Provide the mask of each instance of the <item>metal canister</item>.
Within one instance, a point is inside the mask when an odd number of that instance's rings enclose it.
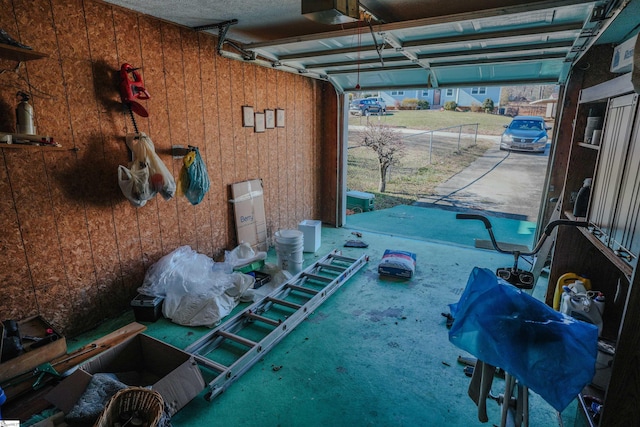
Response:
[[[36,133],[34,123],[33,107],[29,103],[29,95],[24,92],[20,91],[16,95],[22,99],[16,108],[16,130],[18,134],[26,134],[33,135]]]

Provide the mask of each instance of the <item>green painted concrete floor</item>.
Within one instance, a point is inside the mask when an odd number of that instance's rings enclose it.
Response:
[[[488,401],[490,423],[484,425],[477,420],[477,407],[466,394],[469,382],[456,358],[463,353],[449,342],[443,312],[449,313],[448,305],[457,301],[474,266],[493,268],[511,265],[513,257],[473,247],[473,238],[487,239],[484,227],[474,221],[445,222],[451,212],[428,212],[434,209],[404,207],[395,211],[359,214],[349,218],[345,228],[322,228],[322,245],[316,254],[305,254],[305,267],[335,249],[342,249],[345,255],[356,257],[366,253],[371,261],[226,391],[211,402],[204,400],[205,390],[172,418],[173,426],[254,426],[258,427],[297,426],[454,426],[465,427],[499,424],[499,407],[494,401]],[[416,276],[407,281],[381,278],[377,272],[377,264],[386,248],[411,251],[417,254]],[[208,332],[208,328],[183,327],[161,319],[154,323],[147,323],[147,334],[182,349]],[[559,426],[556,410],[533,393],[530,399],[530,426]],[[79,346],[134,320],[133,313],[129,312],[119,318],[108,322],[70,344]],[[492,218],[497,236],[518,234],[517,230],[527,230],[520,237],[525,244],[532,240],[530,227],[501,218]],[[362,240],[369,244],[367,249],[343,248],[345,241],[355,239],[354,231],[362,232]],[[564,426],[572,426],[576,407],[573,403],[563,413]],[[493,393],[501,392],[503,381],[495,379]],[[436,230],[438,237],[431,236],[416,230]],[[442,236],[464,235],[463,240]],[[546,286],[544,279],[539,281],[537,289]],[[270,253],[268,261],[275,262],[275,253]],[[212,378],[204,370],[205,380]]]

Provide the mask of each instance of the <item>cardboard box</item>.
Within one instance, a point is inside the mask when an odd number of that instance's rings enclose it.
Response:
[[[246,242],[250,244],[254,250],[266,252],[268,248],[267,245],[267,232],[262,181],[258,179],[232,184],[231,186],[232,200],[229,201],[233,204],[234,209],[237,237],[238,243]]]
[[[615,47],[610,70],[613,73],[624,73],[631,72],[633,68],[635,47],[638,37],[637,35],[632,37]]]
[[[81,396],[94,373],[114,373],[122,383],[132,386],[149,386],[163,397],[171,415],[175,414],[203,390],[205,383],[198,365],[192,355],[144,334],[139,334],[104,352],[86,363],[47,394],[46,399],[67,414]]]
[[[3,382],[18,375],[33,371],[37,367],[54,359],[62,355],[66,354],[67,350],[66,340],[64,336],[53,328],[46,320],[39,316],[35,316],[18,321],[18,327],[25,353],[8,360],[0,364],[0,382]],[[57,338],[53,341],[35,348],[30,347],[36,342],[25,338],[26,337],[34,337],[43,338],[47,337],[47,329],[51,329]]]
[[[303,252],[311,252],[315,253],[319,248],[321,244],[321,221],[317,220],[304,220],[299,223],[298,229],[303,232]]]

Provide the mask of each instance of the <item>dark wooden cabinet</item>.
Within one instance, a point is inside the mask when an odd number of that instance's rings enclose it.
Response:
[[[634,92],[629,73],[582,90],[578,100],[562,192],[561,208],[563,217],[573,219],[573,205],[575,197],[585,178],[593,178],[587,219],[591,225],[587,228],[559,228],[553,252],[549,280],[548,302],[556,287],[556,282],[563,273],[573,272],[590,278],[593,289],[603,292],[606,298],[602,338],[614,344],[615,350],[611,365],[609,381],[601,388],[589,387],[579,398],[577,425],[600,426],[598,427],[640,425],[640,408],[632,403],[640,397],[640,287],[640,278],[637,272],[637,259],[640,254],[640,118],[638,94]],[[603,124],[599,145],[589,144],[586,134],[587,118],[595,112],[603,112]],[[590,417],[584,398],[588,395],[596,396],[604,402],[603,411],[597,420]]]

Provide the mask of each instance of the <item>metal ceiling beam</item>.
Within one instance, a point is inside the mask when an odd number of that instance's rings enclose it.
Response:
[[[514,45],[502,47],[477,49],[471,49],[459,51],[451,51],[433,54],[420,54],[417,56],[421,59],[448,58],[468,56],[496,54],[504,53],[530,51],[557,49],[565,49],[569,50],[573,45],[572,40],[567,42],[562,42],[542,43],[530,44]]]
[[[496,19],[505,16],[547,9],[553,9],[581,4],[584,5],[590,5],[596,3],[595,1],[573,0],[543,0],[510,6],[481,10],[471,10],[467,12],[441,16],[435,16],[426,18],[376,25],[377,31],[384,32],[439,24],[463,21],[468,21],[495,17]],[[359,23],[349,25],[342,25],[343,29],[279,39],[263,42],[248,43],[243,46],[247,49],[252,49],[275,46],[349,36],[353,34]],[[469,2],[469,4],[476,4],[476,2]]]
[[[434,89],[458,88],[463,87],[478,87],[501,86],[533,85],[540,84],[546,85],[548,84],[552,85],[557,84],[557,79],[550,77],[548,78],[526,79],[501,80],[481,81],[480,80],[474,81],[449,82]],[[388,85],[366,85],[366,87],[358,89],[354,87],[341,87],[345,92],[350,91],[364,90],[371,91],[382,91],[391,89]],[[402,89],[428,89],[426,79],[424,85],[414,85],[416,84],[401,85],[393,84],[393,90]]]
[[[423,69],[425,68],[413,63],[412,65],[400,66],[390,66],[367,68],[361,68],[359,71],[360,74],[371,72],[388,72],[393,71],[416,70]],[[329,75],[354,74],[357,71],[354,69],[347,70],[341,70],[327,71],[326,74]]]
[[[435,69],[444,67],[455,66],[482,65],[500,64],[510,62],[515,63],[519,63],[537,61],[546,61],[564,59],[566,55],[559,53],[554,54],[542,55],[531,55],[515,57],[490,59],[492,58],[480,59],[471,59],[456,61],[440,62],[434,61],[430,63],[430,68]],[[383,72],[403,70],[413,70],[421,68],[419,64],[411,64],[392,66],[360,68],[360,74],[371,72]],[[337,75],[352,74],[356,72],[357,68],[350,68],[341,70],[325,70],[326,75]]]
[[[379,58],[375,58],[363,59],[359,60],[341,61],[328,62],[315,64],[307,64],[306,67],[310,69],[322,69],[355,65],[365,65],[380,62]],[[385,56],[384,59],[385,63],[406,62],[410,60],[406,56],[402,55],[403,56]]]
[[[358,46],[336,49],[330,49],[318,51],[308,51],[291,54],[279,55],[279,59],[284,61],[295,60],[299,60],[308,58],[319,57],[334,55],[340,55],[353,53],[355,54],[369,51],[373,52],[377,52],[377,47],[373,44],[367,44]],[[382,49],[383,50],[388,48],[391,49],[391,45],[385,44]]]
[[[495,39],[557,33],[566,32],[577,32],[582,29],[583,21],[565,24],[547,25],[537,25],[525,28],[520,28],[512,30],[507,30],[492,32],[480,32],[444,37],[408,41],[404,42],[404,47],[422,47],[437,44],[456,43],[474,41],[486,41]]]
[[[581,29],[581,25],[571,24],[562,25],[542,26],[531,27],[524,29],[510,30],[491,32],[485,32],[462,34],[455,36],[440,37],[408,41],[402,41],[392,34],[388,32],[379,31],[378,33],[384,38],[386,42],[383,48],[392,48],[396,50],[401,49],[416,48],[453,43],[458,43],[488,41],[506,38],[527,36],[544,34],[548,35],[565,32],[569,30],[576,31]],[[376,49],[376,46],[372,44],[363,45],[337,49],[331,49],[312,51],[308,51],[292,54],[280,55],[279,58],[284,61],[343,54],[356,53]],[[566,41],[574,42],[575,36],[566,38]]]
[[[417,55],[418,59],[427,59],[430,61],[452,58],[458,58],[467,56],[508,54],[515,52],[533,52],[543,50],[565,49],[565,52],[550,52],[549,55],[553,55],[568,52],[573,45],[571,41],[566,42],[541,43],[504,47],[496,48],[474,49],[455,51],[442,52],[433,54],[421,54]],[[344,67],[373,64],[381,62],[377,57],[367,59],[343,61],[335,61],[322,63],[308,64],[305,68],[312,69],[323,69],[339,67]],[[405,56],[393,55],[395,56],[384,56],[385,63],[404,62],[408,62],[411,60]]]
[[[492,59],[490,58],[478,60],[476,59],[472,60],[472,59],[457,61],[446,61],[440,62],[436,61],[431,63],[432,68],[473,65],[487,65],[510,62],[514,63],[518,63],[536,61],[542,61],[564,59],[567,55],[560,53],[550,54],[532,55],[504,58],[500,58]]]

